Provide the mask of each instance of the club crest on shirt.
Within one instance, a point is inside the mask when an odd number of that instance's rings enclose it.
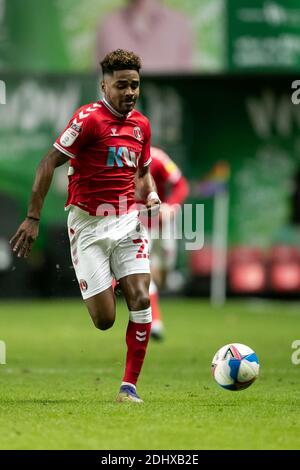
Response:
[[[143,134],[142,136],[142,132],[140,128],[141,127],[136,126],[135,128],[134,126],[133,133],[136,139],[140,141],[141,139],[142,141]]]
[[[88,284],[87,283],[84,279],[80,279],[79,283],[81,291],[85,292],[88,288]]]
[[[80,131],[81,131],[81,127],[74,123],[61,135],[60,142],[64,147],[68,147],[72,145],[75,141],[79,135]]]

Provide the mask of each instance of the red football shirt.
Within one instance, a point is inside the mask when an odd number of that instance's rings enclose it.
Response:
[[[150,169],[151,167],[151,173],[156,185],[159,197],[162,202],[167,202],[168,195],[167,192],[169,186],[173,187],[182,178],[182,174],[178,167],[164,151],[160,149],[155,147],[151,147],[151,157],[152,159]]]
[[[134,176],[137,168],[149,165],[151,161],[150,152],[150,125],[148,119],[136,110],[132,111],[124,116],[113,109],[105,99],[101,101],[83,106],[76,111],[66,128],[54,144],[58,150],[70,157],[68,196],[66,207],[74,204],[93,215],[102,215],[110,212],[109,208],[113,207],[111,213],[120,213],[127,212],[134,203]]]

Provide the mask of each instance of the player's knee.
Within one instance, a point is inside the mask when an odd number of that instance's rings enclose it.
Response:
[[[95,327],[98,329],[102,330],[106,330],[112,327],[114,323],[115,319],[115,315],[111,312],[107,313],[107,311],[100,310],[96,308],[89,308],[89,312]]]
[[[114,319],[108,318],[109,319],[96,318],[98,317],[92,319],[96,328],[104,331],[112,327],[114,323]]]
[[[134,298],[131,302],[131,310],[137,311],[142,310],[149,308],[150,304],[149,294],[148,291],[141,289],[136,292]]]

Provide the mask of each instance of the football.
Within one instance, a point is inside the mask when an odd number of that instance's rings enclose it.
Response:
[[[259,372],[259,361],[255,352],[249,347],[243,344],[237,343],[231,343],[220,348],[213,357],[211,368],[214,379],[222,388],[233,391],[243,390],[249,387],[255,380],[258,376]]]

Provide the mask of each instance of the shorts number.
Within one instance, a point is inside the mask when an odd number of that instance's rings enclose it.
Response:
[[[147,249],[148,247],[148,240],[146,239],[137,239],[133,240],[134,245],[135,244],[141,244],[138,251],[136,255],[136,258],[149,258],[149,254]]]

